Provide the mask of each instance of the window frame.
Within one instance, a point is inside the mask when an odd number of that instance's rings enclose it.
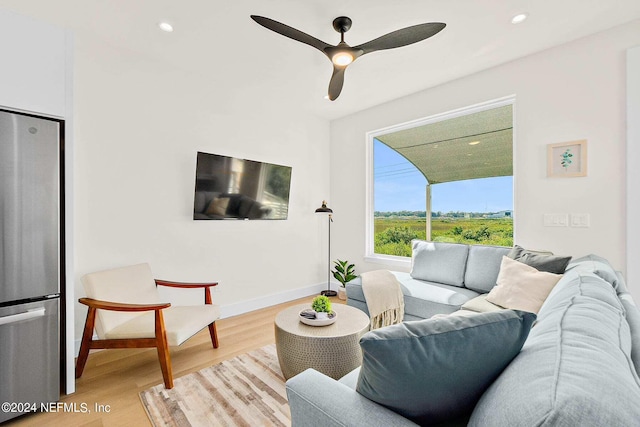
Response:
[[[379,136],[447,120],[483,111],[508,105],[512,105],[513,119],[513,139],[512,144],[514,153],[513,160],[513,215],[515,219],[516,193],[515,195],[516,181],[516,95],[511,95],[465,107],[406,122],[367,132],[365,135],[366,151],[365,177],[366,185],[365,210],[365,237],[364,258],[366,262],[381,264],[388,266],[410,268],[412,258],[392,255],[378,254],[374,252],[374,238],[375,224],[374,213],[375,209],[374,200],[374,139]],[[516,225],[515,220],[513,233],[515,242],[516,236]]]

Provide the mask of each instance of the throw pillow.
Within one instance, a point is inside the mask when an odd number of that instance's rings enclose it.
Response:
[[[530,313],[509,310],[487,313],[480,313],[473,316],[453,316],[402,323],[368,332],[359,340],[364,355],[356,390],[366,397],[404,416],[421,425],[427,425],[468,417],[482,394],[519,352],[537,315]]]
[[[207,209],[206,214],[210,214],[224,216],[226,212],[230,199],[227,197],[223,197],[219,198],[214,198],[211,202]]]
[[[571,256],[555,256],[550,253],[546,253],[537,251],[528,250],[516,245],[508,252],[507,256],[510,258],[531,266],[538,270],[556,274],[564,274],[565,270],[571,259]]]
[[[486,298],[488,302],[507,308],[521,310],[531,312],[537,314],[547,297],[562,275],[539,271],[535,268],[505,256],[503,256],[496,286],[490,291]]]
[[[553,253],[549,251],[543,250],[534,250],[526,249],[518,245],[514,245],[510,250],[507,256],[513,259],[517,259],[518,258],[525,253],[534,253],[544,255],[553,255]]]
[[[464,287],[464,279],[465,267],[469,251],[469,245],[416,240],[412,240],[412,268],[410,274],[412,278],[422,280],[450,285],[460,287]]]

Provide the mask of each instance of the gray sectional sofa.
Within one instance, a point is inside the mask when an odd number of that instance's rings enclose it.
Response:
[[[640,426],[640,314],[620,274],[604,259],[593,255],[570,261],[564,274],[544,302],[522,348],[473,403],[472,411],[437,425],[507,426]],[[435,314],[474,311],[509,312],[482,299],[495,283],[500,269],[499,260],[511,249],[445,244],[427,255],[414,252],[412,273],[395,273],[402,285],[407,320],[418,320],[389,328],[405,328],[409,336],[435,321],[421,320]],[[360,393],[364,366],[337,381],[310,369],[289,380],[287,386],[293,426],[413,426],[417,424],[399,413],[369,399]],[[430,370],[405,353],[399,344],[395,355],[374,362],[383,370],[394,364],[413,363],[417,372]],[[346,285],[350,304],[366,311],[366,303],[357,282]],[[371,332],[374,341],[386,339],[384,328]],[[424,386],[437,396],[440,384],[425,382]],[[479,353],[466,355],[470,360],[469,365],[481,364]],[[455,366],[450,381],[458,381]],[[427,347],[424,364],[430,363]],[[414,405],[432,405],[434,402],[421,402]],[[460,392],[460,400],[471,398]],[[432,423],[419,421],[424,426]]]
[[[502,258],[510,252],[511,248],[492,246],[474,246],[462,244],[436,243],[415,240],[413,244],[412,269],[411,273],[392,271],[400,283],[404,294],[405,310],[405,320],[420,320],[429,318],[437,314],[448,314],[456,311],[466,302],[490,291],[496,283]],[[356,307],[369,314],[362,288],[361,278],[359,277],[346,284],[347,304]]]

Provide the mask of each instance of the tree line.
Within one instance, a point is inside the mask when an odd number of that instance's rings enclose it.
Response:
[[[476,212],[450,211],[445,213],[440,211],[430,213],[432,218],[438,218],[442,217],[447,218],[463,218],[467,217],[476,218],[481,218],[496,212]],[[413,211],[404,210],[400,211],[387,212],[375,211],[373,216],[376,218],[404,217],[425,218],[427,217],[426,211]]]

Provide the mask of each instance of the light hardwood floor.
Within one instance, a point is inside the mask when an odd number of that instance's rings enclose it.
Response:
[[[40,413],[27,415],[2,425],[4,426],[85,426],[89,427],[100,426],[151,426],[137,393],[163,382],[155,349],[119,349],[117,350],[93,351],[90,355],[82,377],[76,381],[76,393],[61,397],[61,402],[68,406],[59,408],[58,413]],[[274,319],[278,312],[292,305],[310,303],[313,297],[307,297],[230,318],[219,320],[217,326],[220,345],[218,349],[213,349],[207,328],[177,348],[172,348],[171,355],[174,379],[275,342],[274,333]],[[96,407],[108,408],[109,412],[97,412]],[[335,303],[342,303],[337,297],[331,300]],[[83,414],[84,404],[89,411]]]

